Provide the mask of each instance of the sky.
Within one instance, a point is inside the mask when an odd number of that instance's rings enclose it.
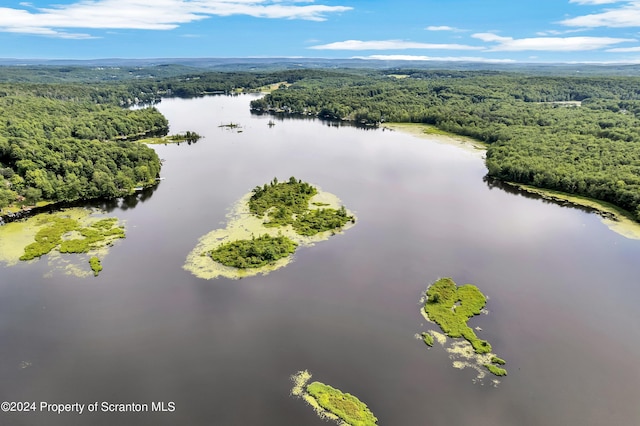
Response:
[[[569,62],[604,63],[640,63],[640,0],[280,0],[49,0],[17,1],[0,0],[0,58],[35,59],[289,57],[390,59],[544,63]]]

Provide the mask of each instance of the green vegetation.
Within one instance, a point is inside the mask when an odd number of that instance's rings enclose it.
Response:
[[[421,335],[423,340],[425,344],[431,347],[432,347],[434,343],[434,339],[432,335],[428,333],[424,332]]]
[[[161,137],[146,138],[138,140],[139,143],[148,144],[161,144],[176,143],[187,142],[189,145],[198,141],[202,136],[195,132],[189,131],[184,132],[186,133],[181,133],[173,135],[169,135]]]
[[[473,347],[477,354],[491,353],[491,346],[487,341],[479,339],[471,328],[467,326],[467,321],[472,317],[479,314],[486,303],[486,298],[475,285],[468,284],[458,287],[451,278],[441,278],[429,287],[426,294],[427,300],[424,306],[424,310],[428,317],[442,328],[444,333],[453,338],[464,337]]]
[[[310,199],[317,193],[317,189],[305,182],[298,180],[293,176],[286,182],[278,182],[278,178],[274,178],[270,183],[255,187],[249,200],[249,208],[250,212],[260,217],[267,213],[268,220],[265,223],[266,226],[282,226],[294,223],[294,215],[304,214],[308,210]]]
[[[268,227],[277,227],[291,225],[298,234],[306,236],[311,236],[321,232],[339,229],[350,221],[355,222],[355,217],[348,215],[344,205],[338,209],[329,208],[309,209],[310,199],[319,192],[315,187],[292,176],[287,182],[278,182],[277,178],[268,184],[254,188],[249,203],[249,208],[252,213],[259,217],[267,215],[267,219],[263,224]],[[317,202],[312,204],[326,207],[327,203]]]
[[[487,341],[479,339],[474,332],[467,324],[468,320],[474,316],[480,314],[486,303],[486,298],[475,285],[468,284],[458,287],[451,278],[441,278],[431,285],[426,291],[426,301],[423,308],[426,318],[438,324],[446,335],[453,338],[463,338],[470,343],[462,342],[454,343],[447,351],[454,356],[462,357],[465,361],[454,361],[454,367],[460,368],[471,367],[478,371],[478,378],[482,378],[484,374],[482,367],[484,366],[488,371],[497,376],[505,376],[508,372],[498,365],[505,365],[506,361],[491,353],[492,347]],[[433,346],[433,335],[424,331],[421,335],[426,345]]]
[[[279,88],[263,98],[252,101],[252,109],[257,112],[311,115],[326,119],[347,120],[369,125],[389,122],[420,123],[431,125],[442,131],[470,137],[488,144],[486,163],[490,176],[500,179],[607,201],[629,212],[640,222],[640,93],[636,89],[640,83],[638,77],[555,77],[481,71],[448,71],[402,70],[403,79],[391,78],[383,72],[350,74],[344,72],[328,73],[321,77],[311,72],[288,87]]]
[[[506,376],[508,372],[504,369],[500,367],[496,366],[492,364],[485,364],[485,367],[493,374],[497,376]]]
[[[57,85],[0,85],[0,194],[0,209],[10,205],[33,205],[42,200],[57,201],[68,201],[97,198],[111,198],[130,193],[136,187],[152,184],[159,173],[160,162],[154,150],[140,144],[134,144],[124,141],[148,134],[167,133],[167,120],[154,108],[129,110],[110,103],[96,103],[85,94],[85,87],[68,88],[62,93],[56,93]]]
[[[493,356],[491,360],[491,364],[492,363],[500,365],[505,365],[506,363],[506,361],[501,358],[497,357],[498,356]]]
[[[201,238],[198,244],[189,254],[184,267],[198,277],[208,279],[216,278],[222,276],[233,279],[268,273],[286,265],[292,260],[292,256],[284,256],[285,252],[293,253],[295,246],[271,247],[275,238],[284,236],[298,245],[308,245],[328,239],[333,235],[351,227],[356,219],[342,206],[340,201],[335,195],[319,190],[292,177],[288,183],[277,184],[277,179],[244,195],[233,207],[225,228],[213,230]],[[302,220],[306,214],[314,215],[313,207],[309,211],[308,192],[316,192],[311,201],[329,206],[340,219],[340,223],[334,223],[330,220],[314,222]],[[285,213],[273,220],[268,220],[269,214],[277,213],[276,206],[284,200]],[[344,223],[344,217],[348,217],[351,221],[340,228],[325,229],[327,232],[321,232],[324,228]],[[213,261],[211,252],[217,250],[221,261]],[[283,256],[274,261],[278,250]],[[265,244],[258,244],[256,240],[265,240]],[[304,212],[301,214],[292,213],[292,210]],[[271,240],[266,240],[264,234],[270,236]],[[299,197],[304,198],[303,202],[298,202]],[[290,190],[298,187],[298,192]],[[250,203],[255,211],[250,211]],[[257,239],[256,235],[264,236]]]
[[[306,392],[317,401],[320,407],[337,416],[351,426],[372,426],[377,424],[377,419],[364,403],[354,396],[348,393],[344,393],[337,389],[319,382],[313,382],[306,387]]]
[[[35,234],[35,241],[24,248],[24,253],[19,260],[31,260],[46,254],[57,248],[60,253],[85,253],[103,247],[116,239],[125,238],[124,228],[117,226],[117,218],[108,218],[99,220],[88,226],[82,226],[78,220],[66,217],[59,217],[53,216],[42,220],[43,227]],[[91,267],[97,275],[96,267],[102,268],[98,260],[97,265],[94,260],[90,260]],[[76,234],[84,238],[64,238]]]
[[[100,271],[102,271],[103,267],[102,268],[101,262],[99,258],[95,256],[94,256],[89,259],[89,263],[92,270],[94,274],[94,276],[98,276]]]
[[[298,216],[293,223],[293,227],[296,232],[301,235],[310,236],[314,235],[320,232],[328,231],[341,228],[350,221],[355,222],[355,218],[347,213],[345,207],[343,206],[339,209],[325,208],[310,210]]]
[[[297,246],[297,243],[282,235],[275,237],[265,234],[257,238],[254,237],[249,240],[237,240],[229,243],[223,244],[210,252],[210,255],[213,260],[227,266],[243,269],[246,268],[257,268],[269,264],[294,253]]]

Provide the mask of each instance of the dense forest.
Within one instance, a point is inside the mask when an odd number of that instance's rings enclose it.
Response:
[[[442,130],[474,138],[489,144],[486,163],[492,177],[586,196],[610,202],[629,211],[640,221],[640,77],[560,77],[528,76],[487,71],[454,71],[396,70],[392,74],[347,75],[343,73],[327,76],[310,75],[287,87],[282,87],[263,98],[251,102],[252,111],[310,115],[326,119],[352,121],[366,125],[377,125],[384,122],[409,122],[430,124]]]
[[[0,84],[0,207],[13,203],[32,203],[41,199],[57,201],[117,196],[157,177],[160,165],[154,151],[130,141],[146,134],[162,134],[167,132],[167,121],[155,108],[125,109],[135,104],[152,104],[167,96],[195,97],[213,93],[235,94],[238,90],[256,90],[267,85],[284,82],[278,89],[251,104],[252,110],[259,113],[301,114],[374,126],[386,122],[409,122],[430,124],[442,130],[474,138],[488,144],[486,163],[491,177],[586,196],[610,202],[629,211],[640,221],[640,77],[561,76],[529,75],[499,71],[471,71],[412,69],[374,70],[287,69],[279,71],[189,73],[192,69],[177,67],[156,71],[127,69],[114,74],[115,81],[106,83],[104,70],[98,70],[104,79],[96,83],[91,72],[71,68],[55,83],[46,83],[55,72],[38,68],[23,70],[0,67],[0,79],[14,82]]]
[[[160,171],[160,160],[151,148],[125,140],[148,134],[166,134],[168,127],[167,120],[154,108],[129,110],[110,103],[97,103],[80,90],[74,91],[67,87],[62,91],[74,96],[67,98],[58,95],[62,93],[53,85],[47,97],[44,86],[0,86],[0,208],[10,205],[33,204],[40,200],[55,201],[69,201],[102,197],[110,198],[129,193],[134,187],[148,184],[154,181]]]

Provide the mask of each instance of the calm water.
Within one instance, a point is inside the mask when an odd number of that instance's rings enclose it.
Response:
[[[175,401],[173,413],[72,414],[0,413],[0,425],[327,425],[302,401],[290,397],[290,375],[307,368],[316,379],[358,396],[378,416],[380,425],[640,425],[640,330],[639,241],[628,240],[608,230],[595,215],[490,188],[482,179],[486,172],[481,156],[456,147],[419,139],[396,132],[329,126],[317,120],[278,120],[270,129],[268,116],[249,115],[249,96],[164,100],[158,107],[170,120],[172,132],[194,130],[206,137],[193,145],[157,146],[166,180],[135,205],[111,206],[112,214],[127,221],[128,235],[103,261],[104,270],[98,278],[74,278],[59,273],[45,279],[46,261],[0,269],[0,400],[66,403]],[[238,280],[200,280],[181,268],[199,237],[220,226],[228,209],[248,190],[273,178],[286,179],[293,174],[339,196],[358,216],[358,225],[342,235],[298,251],[292,264],[268,275]],[[498,387],[473,382],[474,370],[455,370],[442,346],[429,350],[412,336],[428,329],[419,313],[418,298],[432,280],[449,275],[459,284],[474,283],[489,297],[489,313],[470,322],[506,361],[509,374]],[[242,133],[217,127],[232,121],[242,126]]]

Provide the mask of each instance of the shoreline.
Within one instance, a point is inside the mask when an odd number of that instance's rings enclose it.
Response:
[[[631,213],[608,202],[582,196],[544,188],[539,188],[531,185],[499,180],[498,181],[523,193],[535,195],[545,200],[560,204],[586,208],[599,215],[603,224],[612,231],[626,238],[640,240],[640,223],[634,220]],[[394,131],[399,131],[420,138],[455,146],[465,150],[480,153],[483,159],[488,145],[484,143],[471,138],[442,131],[432,126],[419,123],[386,123],[381,127]]]

